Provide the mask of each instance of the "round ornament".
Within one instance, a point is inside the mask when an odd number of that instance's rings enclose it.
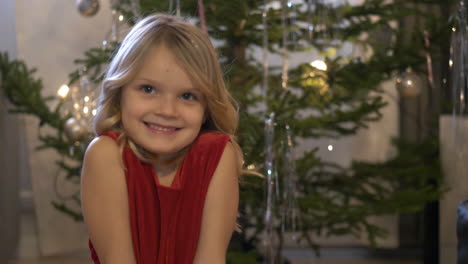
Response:
[[[78,8],[79,13],[82,15],[87,17],[95,15],[98,12],[99,8],[99,4],[98,0],[76,0],[76,4]]]
[[[408,70],[398,75],[396,81],[396,87],[401,97],[406,98],[413,98],[419,96],[422,90],[422,86],[421,79],[415,73],[410,70]]]
[[[64,131],[68,139],[74,142],[79,141],[85,138],[89,132],[86,122],[82,119],[79,120],[74,117],[70,117],[65,123],[64,127]]]

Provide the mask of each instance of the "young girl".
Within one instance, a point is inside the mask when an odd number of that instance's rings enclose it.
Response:
[[[224,263],[228,243],[235,228],[239,196],[238,191],[238,179],[242,163],[242,154],[234,139],[238,118],[237,112],[225,86],[216,53],[206,34],[197,28],[175,17],[164,15],[152,15],[142,20],[132,28],[112,60],[104,79],[94,126],[97,137],[89,146],[85,155],[82,173],[82,206],[85,222],[89,231],[91,252],[94,263],[117,264],[159,264]]]

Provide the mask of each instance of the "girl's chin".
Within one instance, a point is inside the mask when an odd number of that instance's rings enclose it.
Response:
[[[183,151],[179,150],[163,151],[158,150],[160,151],[152,150],[154,151],[149,151],[152,153],[157,156],[159,160],[165,161],[166,160],[170,160],[178,156]]]

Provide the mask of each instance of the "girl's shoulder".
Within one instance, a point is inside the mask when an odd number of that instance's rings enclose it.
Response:
[[[90,143],[87,148],[86,153],[91,152],[97,152],[100,154],[110,154],[116,150],[119,151],[118,140],[120,133],[112,131],[108,131],[108,132],[101,133],[101,134],[93,139]]]
[[[224,152],[235,152],[235,149],[231,141],[231,137],[227,134],[216,132],[204,132],[199,135],[197,139],[192,146],[191,152],[192,156],[196,156],[201,158],[209,156],[211,161],[215,163],[212,164],[217,164]]]
[[[108,166],[121,165],[120,148],[117,142],[116,138],[106,135],[100,135],[91,141],[87,148],[85,153],[84,162],[95,167],[101,167],[105,168]]]
[[[213,146],[213,144],[218,144],[225,145],[230,139],[231,138],[227,135],[222,133],[216,132],[201,132],[194,144],[198,145],[196,146]]]
[[[105,154],[105,153],[109,154],[109,152],[112,152],[119,149],[117,142],[115,139],[106,135],[100,135],[92,140],[88,146],[86,152],[86,153],[93,152],[91,153],[97,152],[100,154]]]

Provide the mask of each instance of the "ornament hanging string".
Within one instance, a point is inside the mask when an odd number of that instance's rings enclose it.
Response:
[[[313,29],[312,12],[312,1],[314,0],[308,0],[307,3],[307,18],[308,28],[307,26],[308,38],[309,42],[312,42],[313,38]]]
[[[132,11],[134,18],[134,22],[137,22],[140,18],[141,14],[141,10],[139,0],[131,0],[131,2]]]
[[[200,19],[201,28],[208,36],[208,32],[207,30],[205,14],[203,0],[198,0],[199,20]]]
[[[180,0],[176,0],[176,16],[180,17],[181,15],[181,9]]]
[[[431,122],[435,115],[434,110],[434,97],[433,99],[435,87],[434,82],[432,64],[432,60],[430,50],[431,46],[430,45],[429,34],[427,30],[424,30],[423,35],[424,33],[425,58],[426,56],[427,78],[429,86],[427,92],[428,99],[427,106],[426,108],[429,113],[428,121]]]
[[[289,12],[289,6],[292,4],[287,0],[282,0],[281,24],[282,28],[282,73],[281,80],[282,78],[281,88],[286,89],[288,84],[288,80],[289,60],[289,53],[287,49],[288,41],[288,36],[287,19]]]
[[[264,6],[262,14],[262,64],[263,68],[262,77],[262,93],[265,103],[267,102],[266,97],[267,97],[268,85],[269,64],[268,61],[269,60],[268,55],[269,55],[268,46],[269,46],[267,17],[268,13],[268,0],[263,0]]]
[[[432,61],[430,51],[430,45],[429,34],[427,30],[424,30],[424,36],[425,54],[427,67],[428,79],[429,84],[431,87],[432,89],[434,86],[434,82],[432,66]]]

